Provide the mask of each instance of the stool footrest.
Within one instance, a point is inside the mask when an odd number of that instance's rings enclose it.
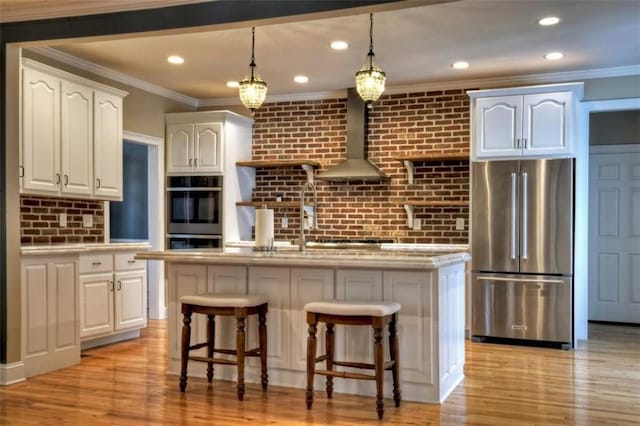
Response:
[[[324,355],[318,356],[315,360],[316,363],[326,361],[328,357],[326,354]]]
[[[206,342],[202,343],[199,343],[192,346],[189,346],[188,351],[194,350],[209,346],[208,345],[208,343]]]
[[[371,375],[356,373],[340,371],[319,370],[315,370],[315,374],[326,376],[336,377],[341,378],[355,379],[364,380],[376,380],[375,375]]]
[[[219,358],[212,358],[201,356],[189,356],[188,359],[192,361],[205,362],[211,362],[214,364],[236,365],[238,364],[235,360],[231,360]]]

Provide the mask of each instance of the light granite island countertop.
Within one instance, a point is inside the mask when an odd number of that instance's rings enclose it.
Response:
[[[182,322],[179,299],[183,296],[209,292],[253,294],[263,294],[269,299],[269,311],[267,319],[269,384],[302,388],[306,386],[306,349],[307,327],[304,305],[311,301],[334,299],[345,300],[392,301],[402,304],[398,324],[400,343],[400,374],[402,399],[440,404],[463,379],[465,326],[465,264],[471,257],[457,246],[447,247],[384,245],[373,249],[332,249],[312,247],[301,253],[295,246],[281,247],[272,252],[255,251],[249,247],[228,247],[223,250],[170,250],[139,253],[136,258],[165,261],[168,284],[169,334],[168,373],[178,374],[180,367],[180,341]],[[357,362],[371,362],[373,358],[373,332],[366,327],[336,326],[336,359]],[[217,318],[216,323],[216,347],[233,348],[235,343],[235,321],[230,318]],[[335,391],[375,396],[375,383],[370,381],[335,380]],[[202,315],[194,315],[192,325],[192,344],[205,341],[206,323]],[[247,365],[246,382],[260,383],[259,366],[252,358]],[[235,367],[217,364],[215,377],[235,381]],[[248,347],[257,346],[257,321],[252,317],[247,325]],[[205,377],[206,363],[190,363],[189,376]],[[324,328],[319,328],[318,355],[324,353]],[[385,379],[385,395],[389,396],[392,388],[390,374]],[[324,383],[319,376],[314,387],[319,391],[324,389]]]

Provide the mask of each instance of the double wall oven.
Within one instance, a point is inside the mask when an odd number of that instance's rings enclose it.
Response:
[[[222,176],[168,176],[167,181],[167,248],[172,249],[201,248],[220,248],[222,244]]]

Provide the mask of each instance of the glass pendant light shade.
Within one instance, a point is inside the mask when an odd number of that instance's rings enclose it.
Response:
[[[366,61],[362,68],[355,74],[356,89],[361,98],[367,103],[374,102],[381,96],[385,89],[386,74],[378,67],[372,63],[375,56],[373,50],[373,14],[370,14],[370,46]]]
[[[255,27],[252,27],[252,51],[250,67],[250,74],[245,77],[239,84],[239,96],[243,105],[253,113],[256,109],[260,107],[266,98],[267,88],[267,84],[260,77],[256,70],[255,58],[254,54],[255,48]]]

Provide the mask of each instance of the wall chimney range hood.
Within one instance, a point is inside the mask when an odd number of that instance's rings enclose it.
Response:
[[[347,101],[347,159],[317,175],[316,179],[320,180],[338,182],[360,181],[377,182],[388,181],[390,178],[374,164],[367,160],[366,155],[366,146],[368,130],[368,109],[365,103],[362,101],[355,88],[349,88],[347,91],[348,96]]]

